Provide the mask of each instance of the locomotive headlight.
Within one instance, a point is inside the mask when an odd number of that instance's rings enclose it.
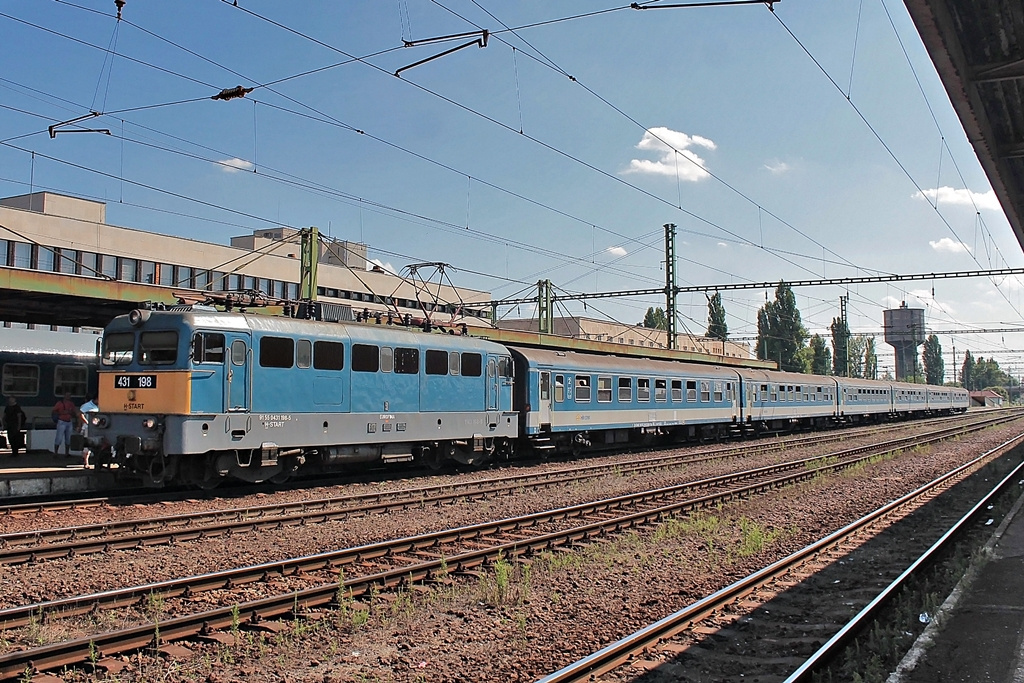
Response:
[[[157,426],[157,421],[153,418],[148,418],[142,421],[142,425],[144,429],[149,430],[155,430]]]
[[[109,427],[109,419],[107,415],[101,414],[93,414],[90,420],[90,424],[93,426],[101,429]]]

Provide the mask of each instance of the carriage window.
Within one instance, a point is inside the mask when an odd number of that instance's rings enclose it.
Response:
[[[452,351],[448,353],[448,373],[451,375],[459,375],[461,366],[460,361],[461,356],[460,356],[459,352]]]
[[[618,402],[632,402],[632,378],[628,377],[620,377],[618,381]]]
[[[199,332],[195,334],[193,344],[193,361],[196,363],[223,363],[225,356],[225,335],[220,333]]]
[[[682,384],[682,380],[672,380],[671,387],[671,400],[674,402],[681,402],[683,399]]]
[[[316,341],[313,345],[313,366],[315,369],[334,370],[342,370],[344,367],[344,346],[342,343],[325,341]]]
[[[294,359],[294,339],[282,337],[262,337],[260,341],[259,363],[261,367],[284,368],[292,368]]]
[[[54,396],[61,396],[66,392],[70,393],[72,397],[85,397],[87,393],[88,370],[86,366],[82,365],[69,366],[61,365],[56,365],[54,373]]]
[[[157,332],[141,332],[140,337],[140,364],[172,364],[176,362],[177,356],[178,335],[177,331],[159,331]]]
[[[734,400],[733,385],[730,381],[729,383],[726,383],[726,398],[730,401]]]
[[[462,375],[466,376],[477,377],[482,375],[482,356],[478,353],[461,353],[462,371]]]
[[[611,402],[612,398],[612,378],[609,376],[598,376],[598,402]]]
[[[708,381],[700,381],[700,401],[705,403],[710,402],[710,385]]]
[[[352,349],[352,370],[358,372],[377,372],[380,367],[380,349],[375,345],[357,344],[353,344]]]
[[[576,402],[590,402],[591,398],[591,376],[577,376],[575,379],[575,384],[576,388],[575,397]]]
[[[563,402],[565,397],[565,382],[564,375],[555,375],[554,390],[555,401],[559,403]]]
[[[104,335],[103,341],[103,350],[102,363],[105,365],[123,365],[128,364],[133,360],[135,337],[134,333],[112,333]]]
[[[650,380],[647,378],[638,378],[637,383],[637,401],[650,401]]]
[[[664,379],[655,379],[655,400],[664,402],[667,398],[667,381]]]
[[[778,394],[777,385],[771,385],[771,402],[778,402]]]
[[[389,346],[382,346],[380,349],[380,372],[395,372],[395,350]]]
[[[296,346],[296,365],[300,368],[308,368],[311,366],[312,358],[312,343],[308,340],[300,339]]]
[[[448,375],[448,352],[437,350],[426,350],[425,371],[427,375]]]
[[[38,394],[39,386],[39,367],[35,365],[8,363],[3,365],[2,378],[3,395],[14,396],[34,396]]]
[[[419,374],[419,349],[415,348],[402,348],[400,347],[395,349],[395,372],[401,374]]]
[[[714,402],[721,402],[723,399],[723,394],[722,390],[721,383],[715,383],[714,398]]]
[[[539,392],[541,401],[548,401],[550,396],[550,375],[546,372],[542,372],[540,375],[540,387]]]

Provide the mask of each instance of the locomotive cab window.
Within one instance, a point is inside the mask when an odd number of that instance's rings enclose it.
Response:
[[[134,333],[112,333],[104,335],[103,341],[103,347],[102,363],[105,365],[125,365],[132,362],[134,355],[135,336]]]
[[[312,363],[312,345],[311,341],[303,339],[299,339],[296,345],[296,365],[300,368],[309,368]]]
[[[500,377],[513,378],[513,366],[510,357],[504,356],[498,360],[498,373]]]
[[[225,356],[225,337],[223,333],[199,332],[194,335],[193,342],[193,352],[192,354],[194,363],[214,363],[223,364]]]
[[[139,350],[140,354],[139,364],[172,364],[176,362],[177,358],[178,332],[173,330],[169,331],[142,332],[140,336]]]
[[[667,381],[664,379],[655,379],[655,401],[663,402],[667,400]]]
[[[555,402],[558,403],[564,402],[565,396],[565,380],[564,375],[555,375],[554,382],[554,394]]]
[[[231,348],[231,361],[234,366],[241,366],[245,364],[247,359],[247,346],[245,341],[239,339],[232,341]]]
[[[577,403],[590,402],[591,398],[591,376],[576,376],[575,381],[575,399]]]
[[[313,345],[313,366],[315,369],[334,370],[342,370],[344,367],[344,345],[338,342],[320,341],[316,341]]]
[[[460,352],[452,351],[448,353],[448,374],[453,375],[460,375],[461,365],[460,361],[461,357]]]
[[[2,378],[2,386],[4,395],[11,396],[36,396],[39,391],[39,379],[40,369],[38,365],[8,363],[3,365]]]
[[[381,347],[380,349],[379,370],[384,373],[392,373],[394,370],[394,349],[390,347]]]
[[[636,400],[641,401],[651,401],[651,381],[645,377],[641,377],[636,380]]]
[[[356,372],[378,372],[380,363],[380,353],[379,349],[376,345],[358,344],[353,344],[352,349],[352,370]]]
[[[259,362],[260,367],[277,368],[292,368],[294,361],[294,340],[286,337],[264,337],[260,339]]]

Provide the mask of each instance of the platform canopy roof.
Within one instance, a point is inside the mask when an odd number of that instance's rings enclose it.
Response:
[[[1024,2],[1020,0],[904,0],[955,109],[1011,225],[1020,243],[1024,248]]]

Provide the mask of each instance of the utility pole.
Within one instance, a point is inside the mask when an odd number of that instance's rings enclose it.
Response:
[[[312,302],[317,299],[317,267],[319,259],[319,236],[317,227],[309,227],[301,231],[300,294],[300,299]]]
[[[851,336],[848,323],[847,304],[848,306],[849,295],[840,295],[840,315],[844,329],[845,339],[845,353],[846,357],[845,370],[845,376],[850,377],[850,344]]]
[[[676,300],[677,294],[675,269],[676,265],[675,242],[675,234],[676,224],[664,224],[665,235],[666,283],[665,287],[666,303],[666,327],[668,348],[673,350],[677,348],[676,334],[677,330],[676,316]]]
[[[539,332],[545,334],[551,334],[553,329],[552,293],[551,295],[552,284],[550,280],[538,280],[538,304]]]

